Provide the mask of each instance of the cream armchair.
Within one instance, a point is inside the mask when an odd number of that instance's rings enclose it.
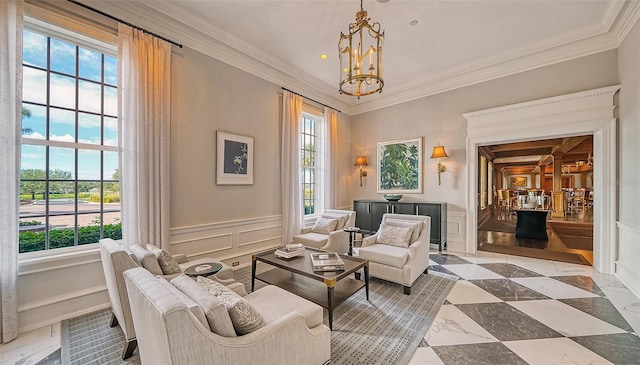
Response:
[[[237,336],[217,334],[206,323],[220,323],[230,318],[223,306],[222,312],[210,310],[205,313],[208,321],[199,320],[193,309],[184,298],[185,293],[170,284],[165,286],[145,270],[135,268],[124,272],[126,285],[131,304],[133,319],[139,334],[138,339],[141,364],[189,365],[212,364],[326,364],[331,358],[331,331],[323,323],[322,307],[275,286],[266,286],[243,297],[264,317],[266,325],[250,333]]]
[[[124,281],[123,272],[129,269],[144,266],[145,261],[140,262],[121,242],[110,239],[100,239],[101,257],[107,288],[112,309],[111,327],[120,326],[127,342],[122,355],[123,360],[131,356],[137,346],[136,335],[132,318],[129,300]],[[217,274],[221,278],[211,277],[241,294],[246,292],[243,284],[235,282],[233,278],[233,270],[223,263],[223,267]],[[200,259],[188,262],[185,255],[173,255],[179,263],[182,270],[199,263],[216,261],[211,259]],[[179,274],[161,276],[168,280]]]
[[[318,225],[302,229],[299,235],[293,236],[293,243],[302,243],[306,246],[312,247],[334,252],[342,253],[346,253],[348,250],[349,234],[343,230],[346,227],[351,227],[355,225],[356,211],[338,210],[325,210],[323,214],[318,218],[331,219],[336,219],[337,223],[334,229],[329,232],[318,229]]]
[[[380,228],[376,234],[363,239],[362,246],[359,250],[359,258],[369,260],[369,274],[374,277],[394,282],[403,285],[405,294],[410,295],[413,282],[423,273],[427,273],[429,262],[430,228],[430,217],[417,215],[384,214]],[[404,242],[409,247],[400,247]]]

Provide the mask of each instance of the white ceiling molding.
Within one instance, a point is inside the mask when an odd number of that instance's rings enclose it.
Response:
[[[617,48],[636,22],[640,16],[640,1],[619,2],[615,1],[610,3],[599,24],[561,35],[531,46],[525,47],[442,73],[437,76],[415,80],[408,84],[386,87],[383,93],[361,99],[338,95],[337,85],[329,85],[296,67],[286,62],[266,54],[254,46],[238,39],[221,29],[199,18],[193,16],[171,2],[142,0],[138,1],[107,0],[103,1],[81,0],[91,6],[130,21],[173,39],[182,44],[270,82],[280,85],[338,109],[349,115],[359,114],[455,89],[602,52]]]
[[[351,105],[338,98],[338,87],[331,87],[322,81],[291,65],[275,59],[261,52],[251,45],[241,41],[210,24],[189,15],[188,25],[176,19],[176,14],[184,12],[179,8],[175,8],[173,17],[157,11],[161,8],[174,8],[169,2],[155,2],[148,4],[143,1],[125,1],[115,0],[93,1],[81,0],[81,2],[102,11],[150,30],[182,44],[187,47],[207,55],[265,80],[284,87],[349,114]],[[233,44],[225,43],[235,39]],[[249,54],[249,48],[254,50]]]
[[[616,36],[618,40],[618,46],[622,43],[630,31],[640,18],[640,0],[633,0],[629,2],[628,1],[626,9],[619,14],[618,20],[613,26],[613,32]]]

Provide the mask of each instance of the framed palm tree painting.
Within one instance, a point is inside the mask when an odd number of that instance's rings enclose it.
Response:
[[[381,142],[377,143],[377,157],[378,165],[377,188],[377,193],[422,193],[422,137]]]

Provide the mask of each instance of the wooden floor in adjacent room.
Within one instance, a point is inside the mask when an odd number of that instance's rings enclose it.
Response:
[[[593,209],[588,209],[568,214],[563,218],[550,218],[547,222],[548,241],[535,239],[515,238],[515,230],[517,219],[515,212],[506,212],[495,209],[489,219],[479,225],[478,230],[478,250],[483,251],[493,252],[565,262],[592,265],[593,261]]]

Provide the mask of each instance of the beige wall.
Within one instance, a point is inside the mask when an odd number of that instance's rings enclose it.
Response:
[[[172,66],[171,211],[171,228],[277,215],[281,215],[280,168],[279,157],[280,142],[279,125],[281,110],[281,87],[254,76],[188,48],[174,50]],[[249,186],[219,186],[215,184],[216,148],[215,138],[217,130],[255,137],[254,184]],[[349,116],[339,113],[338,168],[340,185],[348,186],[351,170],[348,166],[351,152],[349,148],[350,137]],[[349,192],[338,187],[338,204],[349,205]]]
[[[506,77],[362,114],[352,117],[352,132],[353,154],[365,154],[370,162],[366,187],[354,189],[353,199],[371,198],[380,199],[381,195],[376,192],[376,144],[380,141],[419,136],[424,136],[424,190],[422,194],[405,195],[404,201],[420,200],[435,201],[447,201],[449,212],[466,212],[466,121],[462,114],[467,112],[613,85],[618,82],[617,63],[617,51],[614,50]],[[449,157],[441,161],[447,166],[447,172],[442,175],[442,186],[437,184],[436,161],[429,159],[432,149],[438,142],[445,146]]]

